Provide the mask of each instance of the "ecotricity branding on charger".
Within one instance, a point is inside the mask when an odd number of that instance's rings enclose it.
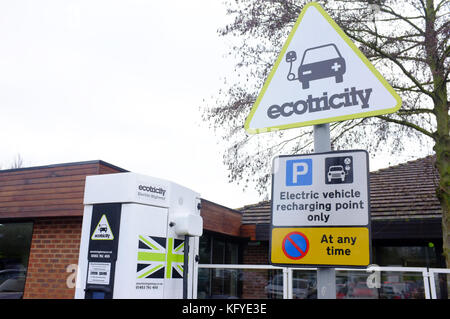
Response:
[[[165,201],[167,197],[168,193],[168,187],[164,185],[157,184],[145,182],[138,182],[137,185],[137,193],[138,197],[143,198],[155,200],[160,200]]]

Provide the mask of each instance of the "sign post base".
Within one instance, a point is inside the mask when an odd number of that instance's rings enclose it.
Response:
[[[317,273],[317,299],[336,299],[336,283],[335,268],[318,268]]]

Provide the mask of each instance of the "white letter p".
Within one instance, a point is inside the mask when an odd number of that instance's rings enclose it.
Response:
[[[308,172],[308,167],[307,163],[303,162],[294,162],[293,165],[292,183],[297,185],[299,176],[304,175],[306,175]],[[303,167],[300,169],[298,168]]]

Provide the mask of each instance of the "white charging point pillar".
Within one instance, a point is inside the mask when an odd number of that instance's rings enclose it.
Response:
[[[196,297],[197,281],[197,261],[199,238],[202,234],[203,224],[200,214],[200,195],[191,190],[175,183],[134,173],[119,173],[103,175],[88,176],[86,180],[84,202],[84,211],[80,249],[78,277],[75,298],[104,298],[171,299],[183,297],[183,276],[186,272],[183,266],[188,265],[187,275],[184,280],[186,298]],[[188,246],[188,259],[185,263],[184,247]],[[185,246],[185,238],[190,242]]]

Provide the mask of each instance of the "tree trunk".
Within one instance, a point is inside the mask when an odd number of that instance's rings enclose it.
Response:
[[[433,112],[436,117],[437,127],[434,133],[435,144],[434,149],[436,156],[436,167],[440,177],[439,186],[436,193],[442,208],[442,227],[443,255],[446,261],[447,268],[450,268],[450,236],[449,232],[450,228],[450,145],[449,126],[450,128],[449,105],[445,76],[444,59],[439,57],[437,42],[438,44],[437,33],[435,29],[436,17],[433,0],[427,0],[426,5],[425,46],[427,61],[429,67],[433,78],[433,88],[432,96],[434,107]]]
[[[447,268],[450,268],[450,236],[449,232],[450,228],[450,142],[449,131],[448,108],[448,103],[446,100],[444,105],[435,105],[435,112],[441,114],[436,114],[438,125],[438,129],[436,133],[436,142],[434,148],[436,155],[436,167],[440,175],[439,187],[437,190],[437,196],[441,204],[442,210],[442,230],[443,250],[443,254],[446,261]]]

